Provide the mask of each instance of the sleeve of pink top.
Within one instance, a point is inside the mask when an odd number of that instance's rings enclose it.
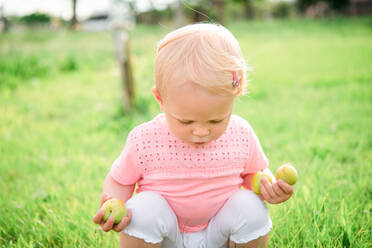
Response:
[[[123,185],[132,185],[136,183],[142,176],[137,165],[137,157],[135,145],[131,141],[130,137],[128,137],[127,142],[122,152],[118,158],[114,162],[111,168],[110,174],[114,180]]]
[[[257,172],[265,169],[268,167],[269,163],[267,158],[263,151],[259,141],[256,135],[251,127],[249,127],[249,161],[248,159],[246,166],[245,164],[245,169],[242,175],[244,179],[243,185],[244,187],[249,189],[251,188],[250,184],[252,176]]]

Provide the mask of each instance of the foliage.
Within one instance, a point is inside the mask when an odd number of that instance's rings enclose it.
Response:
[[[137,109],[123,116],[121,102],[120,75],[114,58],[110,33],[63,32],[50,34],[34,30],[28,34],[12,33],[0,36],[1,75],[9,75],[17,86],[14,90],[4,87],[0,88],[0,185],[1,191],[0,246],[5,248],[54,247],[118,247],[117,233],[103,233],[91,220],[99,204],[103,181],[112,163],[119,155],[124,145],[127,134],[135,126],[159,114],[159,108],[151,93],[153,83],[153,65],[156,43],[170,30],[161,26],[138,26],[132,32],[133,63],[138,91]],[[270,22],[234,22],[229,28],[239,41],[246,59],[255,69],[250,75],[249,95],[237,99],[234,111],[249,121],[258,135],[273,171],[285,162],[292,162],[298,170],[299,178],[293,198],[286,203],[268,206],[273,223],[268,247],[347,247],[370,248],[372,224],[371,217],[372,129],[372,70],[372,33],[370,19],[348,19],[302,20],[274,20]],[[14,76],[16,63],[38,69],[36,81]],[[67,73],[56,68],[70,55],[78,62],[78,68]],[[49,71],[42,77],[44,66],[46,58],[50,59]],[[35,76],[31,69],[20,73],[26,78]]]
[[[297,3],[301,11],[305,11],[307,7],[318,2],[324,2],[328,3],[329,7],[334,10],[337,11],[341,11],[348,6],[349,2],[349,0],[297,0]]]
[[[274,3],[272,9],[272,14],[274,18],[286,18],[290,16],[293,11],[293,5],[294,4],[282,1],[281,1],[277,3]]]
[[[230,21],[234,21],[238,19],[262,19],[281,18],[286,18],[296,16],[297,12],[297,7],[295,3],[291,2],[281,1],[277,1],[273,2],[262,0],[253,0],[249,1],[241,0],[235,0],[228,3],[229,17]]]
[[[20,18],[20,21],[29,24],[49,24],[51,20],[51,18],[48,14],[36,12],[28,15],[26,15]]]
[[[204,0],[190,0],[192,1],[187,1],[183,2],[185,14],[188,18],[192,20],[192,22],[200,22],[204,21],[213,22],[217,22],[217,20],[216,9],[215,9],[212,1]]]
[[[170,6],[167,6],[167,8],[161,9],[159,9],[153,8],[145,12],[138,13],[136,16],[136,21],[137,23],[146,24],[156,24],[162,21],[168,21],[172,19],[173,15],[173,11]]]

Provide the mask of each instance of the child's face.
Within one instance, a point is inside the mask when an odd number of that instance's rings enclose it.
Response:
[[[173,87],[167,90],[167,97],[160,103],[161,107],[165,114],[169,128],[176,137],[183,141],[196,146],[202,145],[218,138],[223,134],[227,127],[233,108],[235,96],[221,96],[212,94],[199,86],[188,84],[186,84],[180,87]]]

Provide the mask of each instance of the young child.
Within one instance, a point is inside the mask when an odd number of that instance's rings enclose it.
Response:
[[[232,113],[235,98],[244,92],[246,65],[238,42],[230,32],[220,25],[208,24],[193,24],[176,30],[165,36],[158,46],[155,64],[155,76],[156,84],[152,91],[163,112],[150,121],[142,124],[133,129],[128,136],[124,149],[113,165],[104,182],[101,204],[112,197],[121,199],[129,210],[129,214],[117,225],[111,217],[105,223],[102,219],[103,211],[101,207],[92,219],[106,231],[113,230],[120,233],[120,248],[152,247],[185,248],[256,247],[265,247],[272,223],[263,200],[275,204],[288,200],[293,192],[292,186],[280,180],[271,184],[266,179],[262,179],[261,196],[257,195],[250,190],[251,177],[258,171],[268,169],[268,161],[252,128],[247,121]],[[136,184],[138,184],[136,194],[132,196]]]

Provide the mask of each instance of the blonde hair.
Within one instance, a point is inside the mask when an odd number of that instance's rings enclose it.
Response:
[[[160,93],[165,97],[168,84],[179,85],[187,82],[191,82],[204,88],[213,93],[221,95],[238,95],[244,93],[246,84],[246,75],[247,67],[237,40],[229,30],[220,25],[214,24],[191,24],[183,27],[169,33],[159,42],[157,50],[157,56],[155,62],[155,76],[156,86]],[[233,74],[234,70],[240,79],[238,88],[233,86]]]

